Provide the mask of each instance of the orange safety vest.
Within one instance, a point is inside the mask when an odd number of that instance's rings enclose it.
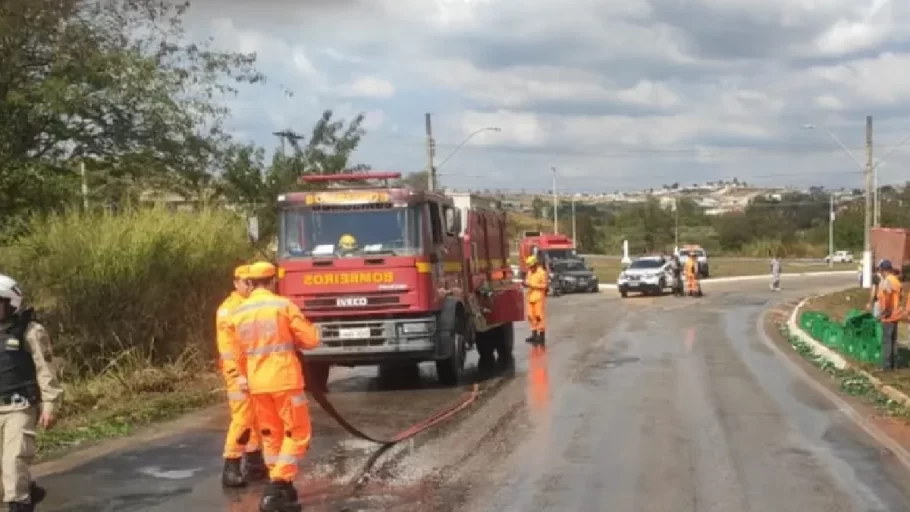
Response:
[[[900,304],[902,289],[901,281],[894,275],[890,274],[880,282],[878,294],[878,301],[881,312],[890,312],[890,314],[881,318],[886,322],[895,322],[901,319],[904,313],[900,309]]]
[[[539,266],[538,265],[537,269],[527,274],[525,282],[529,290],[527,299],[529,303],[536,303],[545,300],[548,283],[548,274],[546,270]]]
[[[685,268],[685,273],[688,275],[693,275],[697,273],[697,262],[694,258],[690,257],[686,259]]]
[[[230,314],[246,300],[243,296],[234,291],[225,299],[219,307],[216,316],[216,345],[219,355],[219,367],[226,382],[228,391],[237,391],[240,386],[245,383],[245,368],[243,354],[239,346],[235,344],[230,331]]]
[[[264,289],[255,289],[244,303],[233,311],[230,324],[233,338],[242,346],[246,360],[246,367],[250,393],[276,393],[303,389],[305,385],[301,364],[298,354],[299,350],[316,348],[319,344],[319,334],[317,328],[305,318],[297,306],[287,299]]]

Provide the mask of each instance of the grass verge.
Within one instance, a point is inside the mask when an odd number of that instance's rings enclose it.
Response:
[[[156,365],[147,360],[128,354],[113,366],[95,375],[64,383],[65,397],[58,424],[52,429],[40,432],[38,439],[39,459],[45,460],[105,439],[123,437],[156,423],[176,419],[184,414],[223,401],[222,382],[219,376],[196,357],[188,357],[163,365]]]
[[[33,219],[26,233],[0,250],[3,271],[21,282],[28,302],[38,310],[38,318],[51,332],[54,348],[54,362],[65,391],[58,426],[39,435],[39,452],[43,459],[94,440],[125,435],[156,422],[170,419],[221,400],[219,378],[213,373],[215,310],[230,290],[232,268],[253,256],[242,217],[224,210],[178,212],[155,208],[105,212],[69,212]]]

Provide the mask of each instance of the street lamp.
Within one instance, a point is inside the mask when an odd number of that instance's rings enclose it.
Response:
[[[471,133],[457,146],[447,155],[439,165],[435,167],[437,171],[450,159],[468,142],[474,137],[479,134],[485,132],[489,131],[494,132],[502,132],[501,128],[497,127],[484,127],[486,128],[481,128]]]

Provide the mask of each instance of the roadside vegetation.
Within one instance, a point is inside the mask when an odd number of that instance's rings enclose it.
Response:
[[[246,216],[258,215],[263,241],[269,241],[275,232],[274,200],[279,191],[296,190],[299,175],[365,168],[348,161],[363,135],[361,114],[346,123],[325,110],[307,135],[293,134],[289,150],[272,152],[232,138],[226,127],[231,117],[225,101],[239,92],[264,87],[294,93],[269,84],[256,67],[256,55],[223,52],[206,42],[187,40],[182,21],[190,5],[153,0],[10,0],[0,3],[0,139],[0,272],[16,277],[54,339],[55,360],[66,393],[58,426],[39,435],[42,458],[83,443],[118,435],[223,399],[213,357],[214,310],[229,291],[232,267],[258,254],[246,238]]]

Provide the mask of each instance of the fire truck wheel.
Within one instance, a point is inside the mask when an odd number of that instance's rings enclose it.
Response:
[[[330,365],[326,363],[314,362],[306,362],[304,368],[305,380],[307,389],[314,389],[323,393],[327,393],[328,389],[327,384],[330,371]]]
[[[446,359],[436,361],[437,376],[441,384],[445,386],[455,386],[459,384],[465,364],[468,329],[467,323],[463,313],[459,312],[455,323],[455,327],[453,335],[454,349],[450,357]]]
[[[508,361],[513,357],[514,345],[514,323],[508,323],[495,329],[494,344],[497,355],[499,361]]]

